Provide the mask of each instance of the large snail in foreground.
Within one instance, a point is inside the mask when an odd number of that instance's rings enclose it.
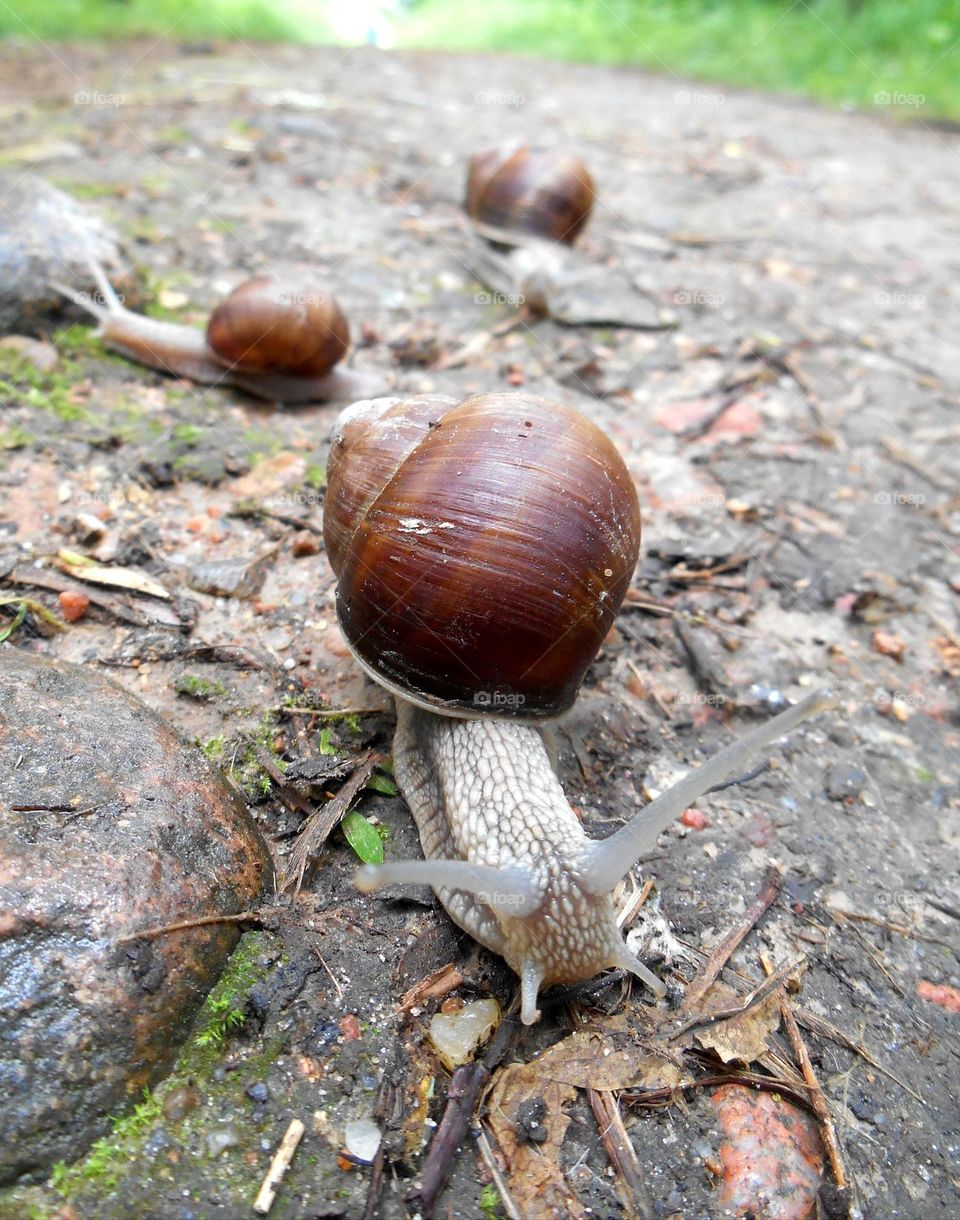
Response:
[[[595,201],[595,187],[590,173],[579,158],[558,150],[521,146],[489,150],[474,155],[469,161],[465,208],[468,215],[482,226],[511,233],[522,233],[572,245],[588,221]]]
[[[212,312],[205,331],[186,325],[151,318],[126,310],[100,267],[92,265],[100,300],[58,284],[57,289],[99,321],[98,332],[107,347],[138,363],[206,385],[228,384],[270,401],[293,403],[356,398],[384,391],[383,379],[337,366],[349,350],[349,326],[337,302],[304,276],[258,275],[240,284]]]
[[[622,460],[607,436],[577,412],[524,394],[495,393],[456,402],[440,397],[360,401],[340,415],[331,449],[324,530],[328,553],[338,579],[337,612],[346,641],[363,669],[397,696],[394,775],[417,823],[426,859],[361,868],[356,883],[365,891],[393,883],[429,883],[455,922],[507,961],[521,978],[523,1023],[535,1023],[540,987],[589,978],[610,965],[626,968],[662,997],[665,987],[627,948],[618,927],[611,892],[669,823],[712,786],[831,700],[817,692],[722,750],[601,843],[588,839],[559,786],[535,721],[567,710],[621,603],[639,552],[639,516],[635,491]]]

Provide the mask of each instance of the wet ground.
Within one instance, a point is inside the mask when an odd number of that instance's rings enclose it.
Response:
[[[519,387],[574,405],[612,433],[636,478],[646,530],[633,594],[557,738],[562,781],[592,834],[607,834],[675,773],[809,685],[829,680],[843,700],[761,774],[702,802],[709,825],[674,828],[641,873],[655,883],[644,910],[661,912],[688,953],[663,970],[672,981],[688,980],[751,906],[773,863],[783,880],[761,924],[746,936],[725,979],[741,996],[762,979],[761,953],[775,971],[798,962],[800,1027],[829,1107],[850,1188],[837,1193],[825,1168],[819,1214],[933,1219],[959,1211],[957,1083],[960,614],[960,357],[957,346],[957,136],[630,71],[354,51],[143,44],[105,50],[3,48],[4,165],[40,173],[114,222],[160,313],[194,323],[243,275],[267,265],[317,263],[352,321],[358,368],[384,371],[399,390],[451,393]],[[10,645],[101,668],[167,717],[241,784],[282,868],[307,808],[324,804],[367,749],[389,754],[393,712],[347,657],[332,614],[332,575],[318,544],[332,406],[278,410],[227,390],[203,391],[108,357],[83,326],[66,322],[53,336],[62,363],[44,374],[4,354],[0,434],[0,572],[3,596],[30,596],[59,613],[58,591],[83,588],[96,598],[85,617],[54,634],[31,612]],[[413,1215],[424,1144],[441,1115],[449,1078],[425,1043],[434,1000],[398,1010],[399,998],[422,977],[452,961],[463,976],[457,995],[514,998],[510,971],[455,930],[433,901],[362,898],[349,883],[356,856],[335,831],[297,896],[279,896],[254,924],[171,1079],[86,1162],[0,1202],[1,1215],[216,1217],[245,1215],[291,1118],[307,1130],[271,1213],[276,1217]],[[581,245],[677,316],[676,328],[657,331],[574,329],[514,319],[467,270],[459,210],[466,156],[510,136],[566,143],[583,154],[598,180],[600,205]],[[735,1207],[717,1188],[721,1128],[706,1087],[689,1082],[669,1096],[615,1093],[650,1203],[624,1200],[584,1089],[556,1103],[571,1119],[555,1158],[566,1194],[556,1214],[718,1216]],[[438,1214],[473,1217],[501,1205],[475,1139],[466,1139]],[[83,584],[56,564],[63,546],[160,581],[170,599]],[[504,1061],[527,1062],[592,1011],[584,998],[554,1006],[540,1026],[516,1035]],[[346,1121],[374,1115],[389,1134],[378,1172],[338,1160]],[[358,807],[385,828],[387,853],[408,856],[417,842],[401,799],[367,790]],[[245,598],[212,596],[209,563],[248,568]],[[640,995],[624,1001],[630,1027],[648,1029]],[[701,1056],[684,1067],[700,1082],[724,1070]],[[491,1156],[516,1165],[502,1135]],[[769,1053],[792,1055],[782,1030]]]

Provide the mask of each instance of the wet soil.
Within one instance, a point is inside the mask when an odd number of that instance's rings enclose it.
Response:
[[[805,1035],[832,1112],[852,1186],[851,1214],[924,1220],[960,1210],[957,1018],[960,594],[960,351],[957,347],[957,137],[639,73],[508,60],[263,47],[183,47],[145,42],[107,50],[3,48],[3,158],[83,198],[117,226],[162,311],[196,323],[240,277],[267,265],[319,263],[352,323],[358,367],[386,371],[399,390],[453,394],[520,386],[576,406],[607,429],[623,450],[641,493],[646,538],[632,596],[557,738],[562,780],[591,834],[607,834],[671,776],[811,684],[828,681],[841,693],[841,712],[815,722],[765,771],[702,802],[709,826],[674,828],[641,871],[656,882],[650,901],[698,961],[744,916],[772,862],[784,872],[779,899],[732,959],[747,980],[759,981],[761,951],[778,967],[804,958],[800,1003],[864,1053],[823,1032]],[[80,585],[55,564],[59,548],[78,546],[80,512],[104,518],[95,556],[152,576],[173,594],[168,601],[103,588],[85,618],[54,635],[32,614],[7,644],[104,669],[193,738],[241,785],[281,867],[304,815],[295,793],[321,804],[340,781],[322,782],[324,761],[390,751],[391,707],[347,659],[334,619],[329,564],[293,538],[320,530],[324,460],[335,407],[276,409],[222,388],[202,391],[110,358],[79,324],[55,333],[63,365],[55,375],[5,366],[0,421],[0,570],[3,596],[30,596],[57,610],[57,590]],[[459,994],[513,999],[510,971],[455,930],[429,896],[365,899],[349,883],[356,857],[335,831],[299,894],[271,902],[171,1081],[95,1161],[0,1202],[0,1214],[197,1217],[245,1215],[290,1119],[307,1127],[272,1216],[404,1216],[449,1079],[424,1041],[433,1002],[401,1013],[396,1001],[414,982],[452,960],[465,977]],[[473,278],[458,210],[467,155],[507,137],[532,138],[579,148],[597,177],[600,205],[581,245],[678,317],[671,331],[573,329],[520,319]],[[695,1088],[658,1107],[620,1103],[656,1215],[720,1216],[710,1167],[722,1134],[705,1094]],[[592,1215],[623,1215],[594,1114],[578,1092],[561,1155],[568,1185]],[[439,1214],[476,1218],[491,1201],[488,1171],[467,1138]],[[336,1159],[346,1121],[375,1113],[388,1132],[383,1176]],[[401,799],[366,791],[359,809],[384,827],[388,853],[409,856],[417,842]],[[510,1056],[525,1062],[578,1021],[585,1004],[552,1008],[541,1025],[518,1035]],[[242,599],[197,591],[197,564],[259,563]],[[674,957],[667,978],[690,978],[697,965]],[[825,1181],[820,1214],[845,1214]],[[301,708],[348,709],[348,717],[311,716]],[[625,1011],[642,1023],[643,998],[632,994]]]

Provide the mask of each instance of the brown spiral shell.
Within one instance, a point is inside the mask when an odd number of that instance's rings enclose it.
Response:
[[[582,161],[573,156],[554,150],[522,146],[516,149],[490,150],[474,155],[469,163],[465,209],[472,218],[492,228],[528,233],[572,245],[589,219],[595,199],[595,187],[591,176]]]
[[[212,312],[207,325],[207,343],[220,360],[230,367],[253,373],[283,372],[304,377],[323,376],[347,353],[350,339],[348,323],[335,299],[304,279],[260,274],[240,284]]]
[[[640,523],[636,492],[622,459],[606,434],[574,410],[522,393],[477,394],[458,404],[447,398],[381,399],[349,407],[339,421],[330,455],[324,529],[328,554],[338,579],[337,609],[342,631],[354,655],[375,679],[413,702],[455,715],[497,714],[531,718],[556,716],[567,709],[610,627],[632,577],[639,549]]]

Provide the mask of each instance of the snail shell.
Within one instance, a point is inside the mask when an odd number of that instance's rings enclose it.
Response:
[[[458,404],[447,398],[382,399],[356,404],[341,415],[330,456],[324,530],[329,558],[338,578],[337,609],[343,634],[358,661],[378,681],[411,702],[455,716],[497,715],[539,718],[560,715],[571,703],[615,616],[633,574],[639,550],[640,522],[635,489],[620,455],[603,432],[573,409],[519,393],[478,394]]]
[[[589,219],[595,199],[595,187],[591,176],[582,161],[575,157],[555,150],[522,146],[514,149],[487,150],[472,157],[469,163],[465,209],[474,220],[490,228],[531,234],[553,241],[572,245]]]
[[[319,291],[307,281],[262,274],[245,281],[232,291],[212,312],[207,325],[207,343],[218,358],[230,367],[252,373],[272,373],[282,371],[293,376],[316,377],[329,372],[348,350],[350,339],[347,320],[334,298]]]

